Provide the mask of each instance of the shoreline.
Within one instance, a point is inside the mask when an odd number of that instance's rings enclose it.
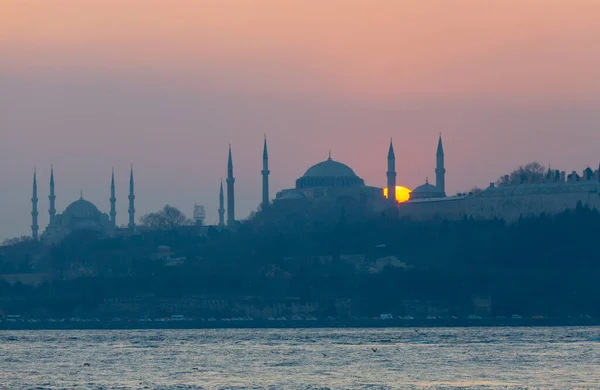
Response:
[[[127,320],[117,321],[83,322],[73,322],[66,320],[62,322],[13,322],[1,321],[0,330],[151,330],[174,329],[289,329],[336,328],[420,328],[499,327],[535,327],[600,326],[600,319],[577,319],[507,319],[503,320],[493,319],[465,320],[354,320],[279,321],[259,320],[235,321],[204,321],[192,320],[150,321]]]

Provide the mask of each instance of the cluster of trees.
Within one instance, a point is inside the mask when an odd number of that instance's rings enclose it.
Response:
[[[141,225],[150,230],[171,230],[181,226],[192,225],[193,221],[185,216],[185,214],[175,207],[166,204],[161,210],[143,215],[140,219]]]
[[[523,165],[521,165],[508,174],[500,176],[495,182],[496,187],[497,186],[516,185],[524,183],[542,183],[548,173],[548,169],[537,162],[533,162]],[[476,186],[466,193],[459,193],[456,195],[472,195],[484,191],[484,189]]]
[[[510,174],[502,176],[496,181],[496,185],[515,185],[528,182],[533,183],[541,183],[543,182],[548,171],[544,166],[537,162],[532,162],[527,164],[519,166],[517,169],[513,170]]]
[[[28,261],[37,258],[37,266],[55,272],[66,272],[74,266],[93,269],[96,276],[69,280],[59,279],[36,288],[0,283],[0,294],[4,296],[20,296],[19,306],[44,301],[44,306],[62,310],[79,305],[96,305],[106,297],[212,295],[223,297],[250,296],[280,298],[293,296],[310,301],[330,301],[340,298],[352,298],[355,313],[369,315],[384,311],[400,311],[403,300],[430,301],[453,310],[469,310],[471,296],[491,296],[498,315],[512,313],[557,315],[580,314],[600,314],[600,298],[596,291],[600,281],[600,253],[597,249],[597,233],[600,227],[600,214],[596,211],[581,207],[558,215],[523,219],[509,226],[502,221],[443,221],[415,222],[384,217],[351,221],[343,217],[331,225],[308,228],[294,225],[284,227],[261,223],[256,219],[243,223],[236,232],[211,228],[206,236],[185,235],[175,222],[163,223],[139,236],[127,238],[100,239],[85,231],[74,235],[46,251],[35,246],[27,256]],[[389,267],[380,272],[365,272],[378,258],[393,255],[409,267]],[[156,256],[157,246],[169,246],[174,257],[184,258],[183,264],[167,267],[164,258]],[[344,254],[363,254],[367,261],[360,266],[343,261]],[[6,249],[0,263],[11,260]]]
[[[2,243],[2,246],[15,246],[20,245],[25,243],[29,243],[33,241],[33,238],[30,236],[21,236],[17,237],[9,238],[5,239]]]

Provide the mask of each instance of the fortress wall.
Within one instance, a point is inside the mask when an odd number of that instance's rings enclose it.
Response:
[[[503,219],[509,223],[516,221],[521,217],[537,216],[543,213],[550,214],[556,214],[569,209],[575,209],[579,203],[594,209],[600,210],[600,185],[595,183],[591,185],[537,186],[529,187],[525,185],[505,190],[501,188],[469,196],[463,197],[436,199],[427,199],[416,201],[412,201],[399,205],[399,216],[417,220],[423,220],[441,219],[456,220],[464,218],[465,216],[483,220],[488,219]]]
[[[569,192],[509,194],[500,194],[497,196],[472,196],[465,199],[465,208],[467,215],[476,219],[491,219],[496,218],[503,219],[508,222],[513,222],[521,217],[527,217],[539,215],[543,213],[550,214],[556,214],[568,209],[575,209],[578,203],[600,210],[600,194],[596,191],[587,191],[582,189],[581,191]]]
[[[465,198],[461,197],[455,198],[447,198],[408,202],[400,204],[398,211],[399,217],[406,217],[415,220],[426,220],[439,219],[456,220],[464,218],[465,214]]]

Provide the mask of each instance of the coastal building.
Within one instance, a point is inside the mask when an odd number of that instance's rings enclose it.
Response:
[[[266,210],[269,206],[270,202],[269,193],[269,176],[270,172],[268,163],[268,159],[267,140],[265,135],[263,151],[263,168],[261,172],[262,176],[262,196],[261,209]]]
[[[224,201],[223,182],[221,178],[219,197],[219,207],[218,212],[219,220],[218,225],[221,229],[225,226],[225,222],[224,215],[225,217]]]
[[[386,188],[370,186],[347,165],[332,158],[330,153],[327,159],[308,168],[303,175],[295,181],[295,187],[278,191],[273,200],[269,200],[269,165],[266,138],[263,146],[262,199],[259,210],[264,214],[268,209],[271,216],[284,216],[293,214],[302,220],[339,218],[341,211],[364,217],[384,214],[417,220],[430,220],[437,219],[456,220],[465,218],[482,219],[503,219],[510,223],[522,217],[556,213],[582,205],[600,210],[600,166],[596,172],[588,167],[580,174],[574,171],[569,174],[549,169],[542,182],[534,182],[532,178],[522,177],[517,185],[497,185],[493,183],[486,189],[479,192],[446,196],[446,178],[445,155],[442,138],[440,134],[435,155],[435,184],[431,184],[428,179],[411,191],[409,200],[399,204],[392,196],[390,200],[384,194],[388,188],[396,188],[395,152],[391,139],[387,155]],[[227,212],[228,216],[227,225],[231,225],[234,207],[233,168],[230,148],[228,164]],[[225,212],[221,195],[220,215]],[[508,176],[503,181],[509,182]]]
[[[295,183],[295,188],[284,189],[277,193],[273,203],[273,208],[280,211],[288,209],[323,207],[344,207],[347,212],[355,209],[361,209],[373,211],[380,211],[390,208],[397,208],[396,200],[388,201],[383,194],[383,188],[366,185],[364,180],[356,174],[354,170],[344,163],[333,160],[330,153],[327,159],[308,168],[302,177],[298,178]],[[395,188],[395,160],[393,156],[393,148],[390,143],[390,157],[388,157],[388,184]]]
[[[436,155],[436,168],[435,172],[436,176],[436,181],[435,185],[430,184],[427,178],[425,184],[416,187],[410,194],[410,200],[429,199],[446,198],[445,189],[445,176],[446,172],[444,162],[444,153],[441,134],[440,133]]]
[[[516,182],[507,176],[483,190],[472,193],[447,196],[445,158],[443,143],[440,134],[435,155],[435,184],[431,184],[427,177],[424,183],[411,191],[408,201],[400,203],[393,197],[387,197],[384,193],[396,193],[387,189],[398,189],[394,147],[391,139],[387,153],[386,188],[370,186],[349,166],[333,159],[330,152],[327,159],[308,168],[302,176],[295,180],[294,188],[281,189],[271,200],[269,184],[269,160],[266,135],[263,143],[262,164],[262,195],[258,210],[262,216],[275,221],[290,220],[288,216],[293,215],[293,223],[317,222],[345,217],[366,218],[382,215],[419,220],[502,219],[510,223],[524,217],[546,214],[555,214],[581,205],[600,210],[600,167],[595,171],[588,167],[580,173],[574,171],[570,173],[549,169],[543,178],[522,177]],[[98,231],[110,236],[117,233],[132,234],[136,231],[135,216],[135,186],[132,167],[130,172],[128,220],[127,229],[117,229],[117,219],[114,169],[111,176],[109,213],[103,213],[95,205],[81,197],[72,203],[59,215],[56,210],[55,180],[53,167],[50,175],[49,208],[49,222],[40,239],[46,242],[58,242],[73,232],[86,229]],[[229,145],[225,194],[222,180],[220,186],[218,215],[220,228],[237,226],[239,222],[235,219],[235,193],[232,149]],[[31,224],[32,236],[35,240],[39,239],[37,174],[34,170],[32,198]]]
[[[235,191],[234,187],[235,179],[233,175],[233,164],[232,155],[231,144],[229,145],[228,166],[228,173],[226,181],[227,185],[227,226],[233,226],[236,224],[235,217]]]
[[[579,205],[600,210],[600,167],[595,172],[588,166],[580,175],[575,171],[569,174],[549,168],[543,180],[537,182],[531,177],[521,177],[517,184],[501,184],[491,183],[486,189],[477,192],[447,197],[445,193],[445,179],[444,152],[440,135],[436,157],[436,186],[427,182],[411,191],[410,200],[400,204],[398,211],[400,217],[416,220],[457,220],[465,218],[480,220],[500,219],[510,223],[524,217],[530,217],[545,214],[551,215],[575,208]],[[506,175],[501,182],[509,183],[509,179]]]
[[[397,209],[398,204],[394,199],[388,200],[385,196],[382,188],[366,185],[364,180],[356,174],[354,170],[347,165],[332,158],[330,152],[327,159],[311,166],[305,171],[304,175],[296,180],[294,188],[284,189],[276,193],[275,198],[270,200],[269,177],[269,161],[267,140],[265,136],[263,147],[261,177],[262,175],[262,194],[261,201],[258,211],[262,215],[281,217],[291,213],[301,214],[306,217],[312,212],[323,218],[330,211],[332,215],[338,216],[341,208],[351,214],[360,209],[361,216],[392,209]],[[230,145],[229,150],[227,172],[227,210],[224,206],[225,202],[221,185],[219,196],[219,227],[225,227],[223,215],[227,213],[227,227],[235,226],[235,194],[233,170],[233,159]],[[388,152],[388,184],[395,188],[396,178],[394,149],[391,141]]]
[[[62,213],[57,214],[55,203],[56,199],[55,190],[55,181],[53,168],[51,166],[49,204],[49,222],[42,235],[41,240],[48,243],[54,243],[59,242],[74,232],[84,230],[92,230],[108,236],[114,235],[117,230],[116,213],[116,198],[114,176],[114,169],[111,177],[110,194],[110,211],[108,214],[100,211],[94,204],[83,198],[83,193],[81,193],[80,198],[68,205]],[[134,203],[135,197],[134,190],[133,167],[130,174],[129,213],[129,222],[127,230],[132,233],[135,228],[135,210]],[[38,239],[37,206],[37,176],[34,172],[33,194],[32,201],[32,215],[33,219],[32,228],[32,237],[36,240]]]

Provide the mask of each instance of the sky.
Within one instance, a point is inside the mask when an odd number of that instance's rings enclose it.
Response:
[[[272,195],[284,188],[291,188],[308,167],[327,158],[330,149],[333,159],[346,163],[370,185],[384,187],[389,138],[394,138],[399,184],[413,188],[434,177],[437,136],[443,133],[449,194],[485,186],[517,166],[532,161],[569,171],[599,166],[600,146],[600,0],[319,0],[1,0],[0,9],[0,239],[31,233],[31,173],[37,166],[40,226],[47,226],[49,165],[54,164],[58,212],[82,194],[106,213],[109,209],[110,172],[116,170],[118,224],[126,224],[129,165],[133,162],[136,181],[136,207],[138,217],[170,203],[191,216],[194,203],[206,206],[208,224],[217,220],[219,180],[226,175],[228,144],[232,145],[236,186],[236,218],[245,218],[260,202],[263,135],[268,137]]]

